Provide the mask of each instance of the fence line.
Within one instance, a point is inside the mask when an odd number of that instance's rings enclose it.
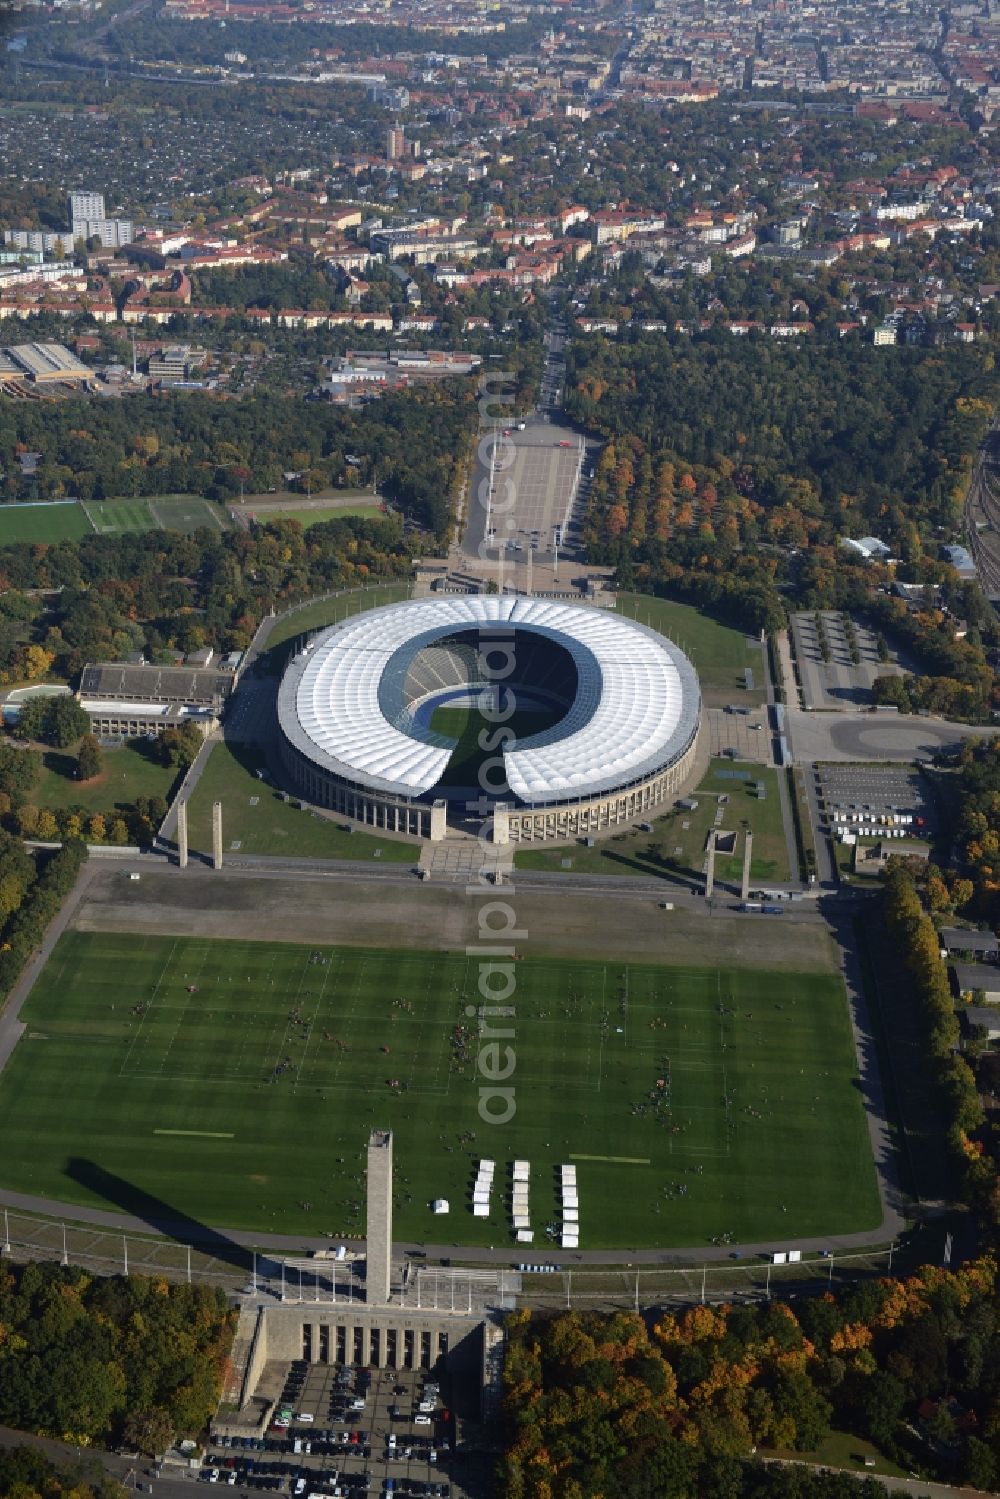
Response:
[[[462,1296],[481,1302],[483,1287],[474,1283],[496,1278],[498,1301],[557,1307],[580,1305],[634,1308],[678,1301],[692,1302],[767,1298],[779,1291],[784,1295],[841,1284],[858,1275],[890,1274],[901,1252],[895,1243],[881,1248],[840,1253],[783,1265],[758,1261],[729,1264],[605,1268],[556,1267],[550,1273],[513,1272],[510,1267],[476,1268],[455,1266],[442,1272],[423,1265],[412,1281],[403,1291],[403,1305],[434,1301],[433,1279],[448,1281],[447,1296],[454,1294],[454,1281],[462,1281]],[[56,1259],[109,1275],[134,1272],[237,1290],[251,1279],[255,1251],[232,1243],[233,1262],[227,1264],[219,1255],[175,1240],[32,1217],[4,1210],[3,1255],[13,1260]],[[328,1262],[281,1264],[283,1257],[278,1251],[257,1251],[258,1279],[276,1280],[281,1266],[283,1301],[323,1302],[330,1280],[339,1268]],[[348,1285],[340,1285],[331,1293],[337,1301],[351,1297]],[[304,1295],[303,1272],[312,1285],[312,1297]],[[261,1276],[264,1261],[269,1262],[266,1277]]]

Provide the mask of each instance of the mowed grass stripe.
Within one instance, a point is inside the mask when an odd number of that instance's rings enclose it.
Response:
[[[555,1207],[558,1162],[580,1159],[581,1246],[699,1245],[725,1231],[750,1241],[875,1227],[879,1209],[842,983],[832,975],[521,958],[510,1019],[515,1115],[500,1129],[480,1115],[478,966],[465,954],[176,939],[74,932],[63,935],[21,1014],[48,1038],[44,1046],[19,1045],[0,1079],[0,1132],[6,1143],[0,1185],[127,1212],[144,1195],[208,1224],[290,1232],[362,1234],[365,1145],[373,1124],[396,1131],[398,1237],[435,1241],[441,1231],[428,1206],[437,1195],[452,1200],[449,1238],[471,1244],[507,1243],[506,1202],[498,1193],[490,1220],[473,1220],[468,1202],[479,1157],[496,1158],[501,1175],[516,1155],[532,1161],[533,1216],[540,1236]],[[620,1165],[648,1160],[628,1194],[621,1193]]]

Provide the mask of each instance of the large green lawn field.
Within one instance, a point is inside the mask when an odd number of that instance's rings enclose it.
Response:
[[[531,1161],[530,1215],[541,1250],[556,1219],[558,1165],[577,1162],[582,1246],[703,1245],[717,1235],[766,1242],[873,1228],[880,1210],[841,981],[833,975],[519,958],[509,1015],[480,1015],[479,959],[463,954],[72,933],[63,936],[21,1012],[27,1028],[0,1080],[0,1183],[7,1188],[106,1207],[189,1216],[207,1224],[297,1232],[363,1234],[365,1144],[374,1124],[395,1130],[397,1239],[503,1245],[511,1242],[506,1196],[514,1157]],[[490,1124],[480,1115],[481,1088],[495,1086],[478,1068],[488,1029],[512,1050],[486,1055],[495,1072],[508,1070],[515,1112],[506,1124]],[[498,1163],[491,1217],[475,1220],[468,1203],[479,1157]],[[452,1205],[447,1221],[431,1216],[429,1201],[443,1195]]]
[[[102,772],[90,781],[82,783],[75,779],[77,760],[75,747],[65,751],[48,749],[43,752],[40,778],[29,799],[39,807],[53,810],[68,807],[80,807],[88,814],[114,812],[117,808],[133,804],[138,796],[167,798],[178,775],[177,770],[160,764],[152,757],[144,740],[113,749],[102,750]]]
[[[228,744],[216,744],[189,801],[189,840],[191,849],[210,855],[212,844],[211,821],[213,801],[220,800],[223,807],[224,852],[324,859],[375,859],[416,864],[420,848],[413,842],[361,832],[348,833],[340,821],[299,809],[298,800],[284,802],[275,787],[259,779],[254,773],[264,760],[251,749],[241,749],[239,758]]]
[[[23,542],[53,542],[78,539],[91,531],[91,526],[80,502],[66,502],[35,504],[0,504],[0,546]]]

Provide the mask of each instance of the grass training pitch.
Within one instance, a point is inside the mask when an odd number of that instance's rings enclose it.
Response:
[[[18,543],[55,542],[78,539],[90,532],[92,528],[82,506],[76,500],[67,502],[10,504],[0,504],[0,545],[6,546]]]
[[[144,499],[131,500],[89,501],[83,507],[94,531],[102,535],[118,535],[128,533],[146,532],[158,529],[158,524],[151,512],[148,501]]]
[[[190,533],[202,527],[218,531],[226,528],[222,510],[199,496],[166,495],[146,498],[41,503],[0,505],[0,546],[21,542],[54,542],[79,539],[88,534],[116,535],[166,529]]]
[[[122,1210],[267,1231],[363,1234],[365,1144],[373,1124],[395,1130],[396,1239],[503,1245],[510,1243],[508,1185],[513,1158],[530,1159],[534,1254],[544,1253],[556,1216],[558,1164],[577,1159],[582,1246],[701,1245],[719,1235],[764,1242],[874,1228],[879,1204],[842,984],[836,975],[706,967],[690,968],[524,957],[517,961],[513,1017],[485,1022],[512,1028],[514,1117],[492,1126],[481,1115],[479,958],[449,953],[70,932],[62,937],[21,1013],[27,1028],[0,1080],[0,1131],[6,1144],[0,1178],[9,1189]],[[471,1188],[479,1156],[498,1161],[490,1218],[472,1218]],[[431,1216],[430,1200],[443,1195],[452,1205],[447,1221]]]

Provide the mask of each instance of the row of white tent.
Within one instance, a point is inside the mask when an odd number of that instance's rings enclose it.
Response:
[[[904,839],[910,836],[909,830],[901,828],[888,828],[871,826],[867,827],[851,827],[839,825],[834,828],[836,837],[845,845],[852,845],[856,843],[858,837],[868,837],[877,838],[881,841],[892,839]]]
[[[512,1226],[518,1243],[532,1243],[534,1235],[531,1228],[528,1201],[530,1170],[530,1162],[523,1160],[515,1160],[513,1166],[512,1203]]]
[[[578,1248],[579,1242],[579,1202],[577,1188],[576,1167],[572,1164],[563,1164],[560,1168],[561,1177],[562,1217],[561,1248]]]
[[[479,1165],[476,1179],[473,1189],[473,1216],[487,1218],[490,1210],[490,1197],[493,1185],[495,1172],[495,1161],[488,1159],[481,1159]]]
[[[528,1244],[533,1242],[534,1234],[531,1228],[529,1205],[530,1161],[516,1159],[513,1164],[511,1195],[511,1215],[512,1227],[518,1243]],[[561,1177],[562,1217],[561,1246],[565,1248],[577,1248],[579,1243],[579,1204],[575,1165],[565,1164],[560,1167]],[[479,1162],[477,1174],[473,1189],[473,1216],[484,1218],[489,1216],[491,1195],[495,1177],[495,1160],[484,1159]]]

